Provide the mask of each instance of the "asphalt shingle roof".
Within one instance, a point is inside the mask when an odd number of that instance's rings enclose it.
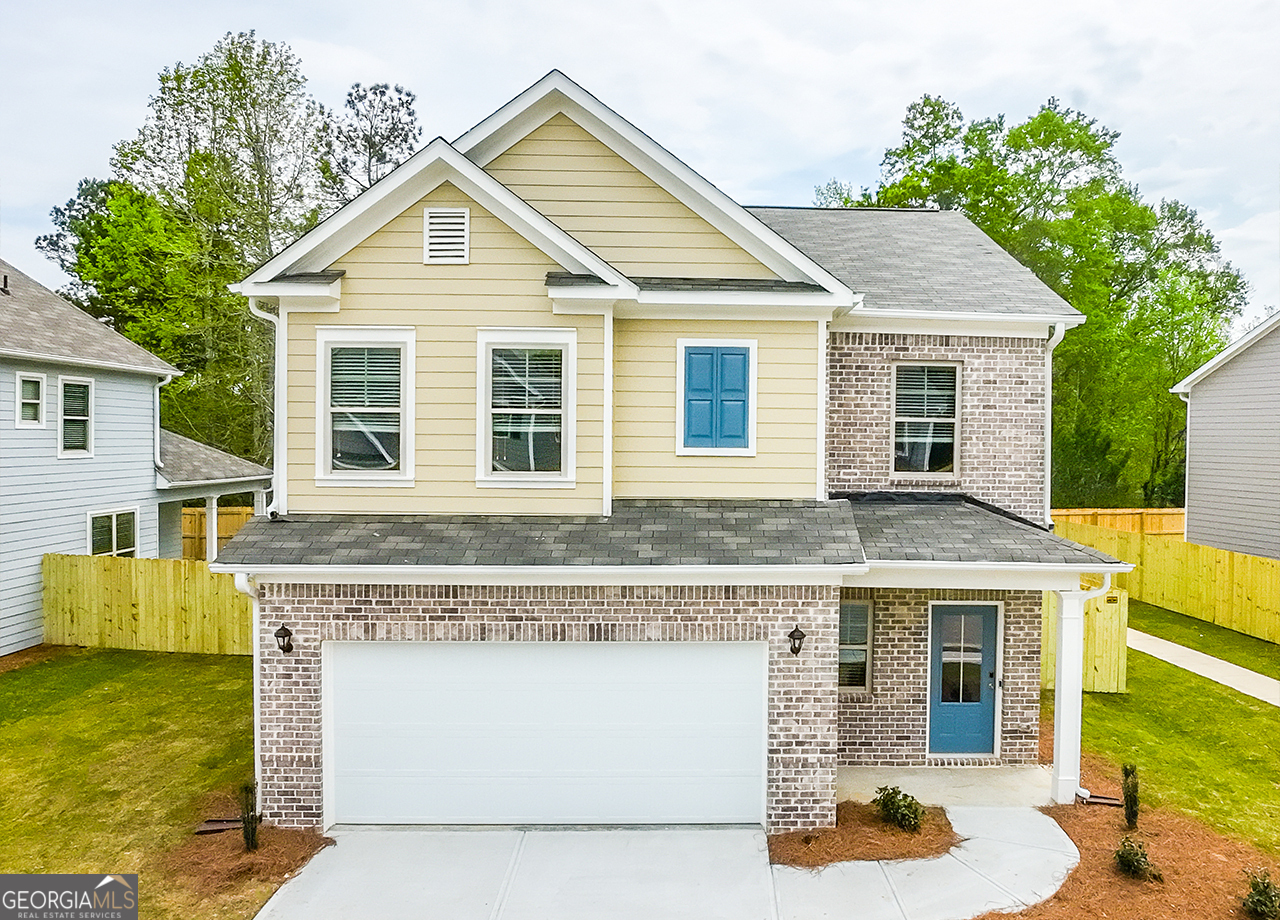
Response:
[[[853,496],[851,502],[867,561],[937,561],[987,563],[1054,563],[1078,566],[1115,564],[1119,561],[1102,552],[1056,536],[1042,528],[1000,512],[984,508],[961,495],[909,493],[869,493]]]
[[[843,501],[617,500],[611,517],[591,516],[348,515],[292,514],[275,522],[256,517],[219,553],[219,565],[280,565],[491,565],[514,566],[563,565],[575,566],[732,565],[834,565],[864,562],[850,504]]]
[[[863,306],[869,310],[882,309],[1036,315],[1062,317],[1080,314],[959,212],[909,209],[748,207],[748,211],[852,289],[865,295]]]
[[[265,467],[167,430],[160,431],[160,450],[163,467],[159,472],[167,481],[175,485],[187,483],[258,478],[270,478],[273,472]]]
[[[78,365],[135,370],[166,376],[180,373],[177,369],[124,337],[32,279],[9,263],[0,259],[0,272],[8,276],[8,293],[0,293],[0,353],[54,362],[61,360]]]

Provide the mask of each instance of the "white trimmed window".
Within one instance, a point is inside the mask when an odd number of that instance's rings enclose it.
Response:
[[[959,366],[954,364],[896,364],[894,368],[894,473],[950,478],[955,476],[957,468]]]
[[[45,428],[45,415],[44,402],[46,377],[42,374],[17,374],[16,385],[15,428]]]
[[[93,380],[85,378],[59,377],[59,457],[76,457],[93,456],[93,405],[94,401]]]
[[[107,555],[125,557],[133,557],[137,555],[137,508],[117,511],[91,513],[88,517],[88,536],[89,554],[94,555]]]
[[[840,605],[838,687],[861,690],[870,690],[871,606],[869,601],[842,597]]]
[[[402,327],[320,327],[317,331],[319,375],[317,425],[317,481],[323,484],[405,485],[414,482],[413,431],[414,329]]]
[[[477,365],[477,484],[492,487],[573,487],[575,478],[576,329],[481,329],[478,334]]]
[[[677,339],[676,455],[756,456],[757,344],[756,340]]]
[[[469,208],[425,208],[424,213],[424,264],[469,264]]]

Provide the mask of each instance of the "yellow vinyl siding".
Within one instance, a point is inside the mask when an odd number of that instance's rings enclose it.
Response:
[[[579,514],[600,512],[603,490],[603,319],[553,315],[545,286],[545,273],[561,268],[522,237],[448,183],[413,205],[330,267],[344,270],[340,313],[290,313],[288,319],[288,436],[286,448],[290,511],[365,512]],[[476,485],[477,331],[479,327],[522,328],[577,328],[576,488],[568,489],[481,488]],[[415,326],[415,484],[411,487],[316,485],[316,326]],[[423,207],[470,207],[471,211],[470,265],[423,265]]]
[[[817,494],[819,369],[818,330],[815,323],[640,320],[615,321],[615,412],[614,423],[615,493],[616,497],[812,498]],[[756,457],[676,456],[677,338],[757,340]]]
[[[487,166],[485,170],[627,276],[773,278],[777,275],[565,115],[560,113],[525,137]]]

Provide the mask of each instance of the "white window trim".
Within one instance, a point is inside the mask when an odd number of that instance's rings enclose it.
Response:
[[[85,554],[92,556],[117,556],[119,551],[115,544],[115,517],[121,514],[130,513],[134,514],[134,541],[133,554],[135,558],[141,557],[140,548],[140,506],[135,506],[91,511],[86,514],[86,546]],[[94,518],[112,516],[112,536],[113,550],[109,553],[94,554],[92,540],[92,523]]]
[[[60,459],[90,458],[94,456],[96,387],[93,378],[88,378],[59,375],[58,380],[57,401],[58,411],[57,456]],[[63,415],[64,399],[63,390],[65,384],[77,384],[88,385],[89,392],[87,433],[86,440],[87,448],[67,450],[63,446]]]
[[[837,676],[838,693],[843,696],[852,697],[867,697],[872,695],[874,683],[874,651],[874,632],[875,610],[873,599],[868,598],[851,598],[849,603],[858,604],[864,604],[867,608],[867,640],[865,644],[866,658],[866,684],[862,687],[839,685]],[[864,646],[851,645],[847,646],[838,642],[838,650],[845,648],[863,648]],[[843,606],[843,597],[840,602]]]
[[[352,326],[321,326],[316,328],[316,402],[315,485],[326,487],[412,487],[415,483],[415,353],[416,327]],[[401,447],[400,470],[334,471],[330,468],[332,440],[332,424],[329,415],[330,375],[330,354],[333,346],[393,347],[401,349]]]
[[[758,341],[753,339],[703,339],[679,338],[676,342],[676,403],[675,452],[677,456],[740,456],[753,457],[757,455],[757,426],[758,406],[757,363]],[[684,443],[685,421],[685,388],[686,372],[685,363],[686,349],[692,347],[728,347],[748,349],[749,366],[748,371],[749,382],[747,446],[743,448],[703,448],[687,447]]]
[[[47,406],[48,400],[47,379],[45,374],[18,372],[15,377],[15,428],[32,429],[43,429],[47,427]],[[22,420],[22,407],[26,401],[22,397],[22,385],[24,381],[37,381],[40,388],[39,411],[39,421]]]
[[[1001,756],[1003,737],[1003,677],[1005,621],[1005,603],[1001,601],[964,600],[954,601],[941,601],[929,600],[926,642],[926,709],[925,732],[926,757],[952,758],[970,756],[980,757],[991,756],[997,758]],[[933,634],[934,612],[936,608],[949,606],[994,606],[997,612],[996,619],[995,691],[993,749],[990,755],[985,752],[939,752],[935,754],[930,747],[932,710]]]
[[[890,380],[889,469],[891,481],[921,481],[954,482],[961,480],[961,425],[963,386],[963,363],[956,361],[922,360],[891,361]],[[931,366],[956,368],[956,413],[953,419],[924,419],[924,421],[950,421],[953,425],[953,470],[948,472],[900,471],[896,469],[896,426],[899,421],[923,421],[917,417],[898,417],[897,412],[897,369],[901,366],[912,367]]]
[[[470,208],[438,207],[434,208],[428,207],[423,210],[423,264],[469,264],[470,244]],[[431,253],[430,222],[432,213],[439,214],[461,215],[463,224],[463,251],[460,257],[433,257]]]
[[[482,328],[477,330],[476,485],[483,488],[576,488],[576,436],[577,328]],[[491,353],[494,348],[554,348],[562,351],[562,452],[561,471],[555,473],[541,472],[492,472],[492,444]]]

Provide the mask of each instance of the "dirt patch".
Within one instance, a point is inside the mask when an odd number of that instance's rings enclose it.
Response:
[[[926,858],[941,855],[960,842],[961,838],[955,834],[942,807],[928,807],[919,834],[904,831],[882,820],[874,805],[843,801],[837,805],[836,827],[769,835],[768,842],[771,862],[800,868],[817,868],[833,862],[856,860],[888,860]]]
[[[39,645],[0,657],[0,673],[16,670],[31,665],[58,658],[77,650],[75,646]]]
[[[194,836],[161,858],[160,865],[170,879],[203,895],[226,891],[249,881],[281,883],[309,861],[314,854],[335,841],[315,831],[280,828],[263,823],[258,830],[258,850],[245,851],[243,836],[239,828],[218,833]],[[233,817],[239,814],[237,798],[228,792],[207,794],[200,802],[200,811],[204,817]]]

